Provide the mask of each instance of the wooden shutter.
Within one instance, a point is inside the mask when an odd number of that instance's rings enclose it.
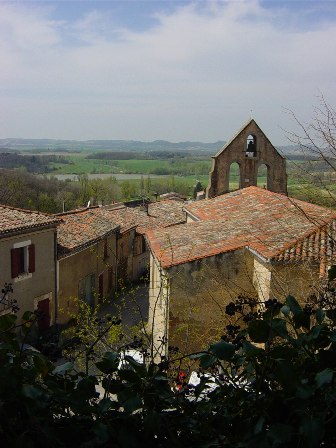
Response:
[[[11,277],[14,278],[18,277],[18,276],[20,273],[20,267],[21,263],[20,262],[21,252],[20,248],[15,248],[11,249]]]
[[[28,246],[28,272],[31,273],[35,272],[35,246],[36,245],[32,244]]]

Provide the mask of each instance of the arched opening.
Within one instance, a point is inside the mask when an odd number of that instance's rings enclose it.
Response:
[[[246,147],[245,149],[246,153],[246,157],[250,157],[251,158],[256,157],[257,153],[257,140],[255,135],[249,134],[246,140]]]
[[[238,163],[234,162],[230,165],[229,176],[229,191],[231,191],[236,190],[240,188],[240,167]]]
[[[268,189],[269,185],[268,184],[268,166],[265,164],[261,164],[260,166],[259,164],[257,175],[257,186],[263,188]]]

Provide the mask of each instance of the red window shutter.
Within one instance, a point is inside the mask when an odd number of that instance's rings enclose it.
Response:
[[[29,261],[28,265],[28,269],[29,273],[31,273],[35,272],[35,246],[36,245],[32,244],[28,246]]]
[[[11,274],[12,278],[16,278],[20,273],[20,262],[21,252],[20,248],[14,248],[12,249],[11,250]]]

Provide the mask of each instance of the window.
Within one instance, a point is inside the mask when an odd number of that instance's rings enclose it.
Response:
[[[91,274],[80,280],[79,285],[79,296],[81,300],[82,300],[91,306],[94,306],[95,302],[95,274]]]
[[[11,274],[12,278],[16,278],[21,277],[28,276],[34,272],[35,272],[35,245],[30,243],[32,241],[24,241],[26,242],[16,243],[11,250]]]
[[[137,235],[134,241],[134,255],[139,255],[145,252],[146,250],[146,245],[144,237],[141,235]]]

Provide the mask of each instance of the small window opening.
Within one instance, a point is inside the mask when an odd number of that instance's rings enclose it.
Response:
[[[256,142],[256,138],[254,135],[250,135],[247,137],[246,144],[246,157],[250,157],[251,158],[256,157],[257,153]]]

